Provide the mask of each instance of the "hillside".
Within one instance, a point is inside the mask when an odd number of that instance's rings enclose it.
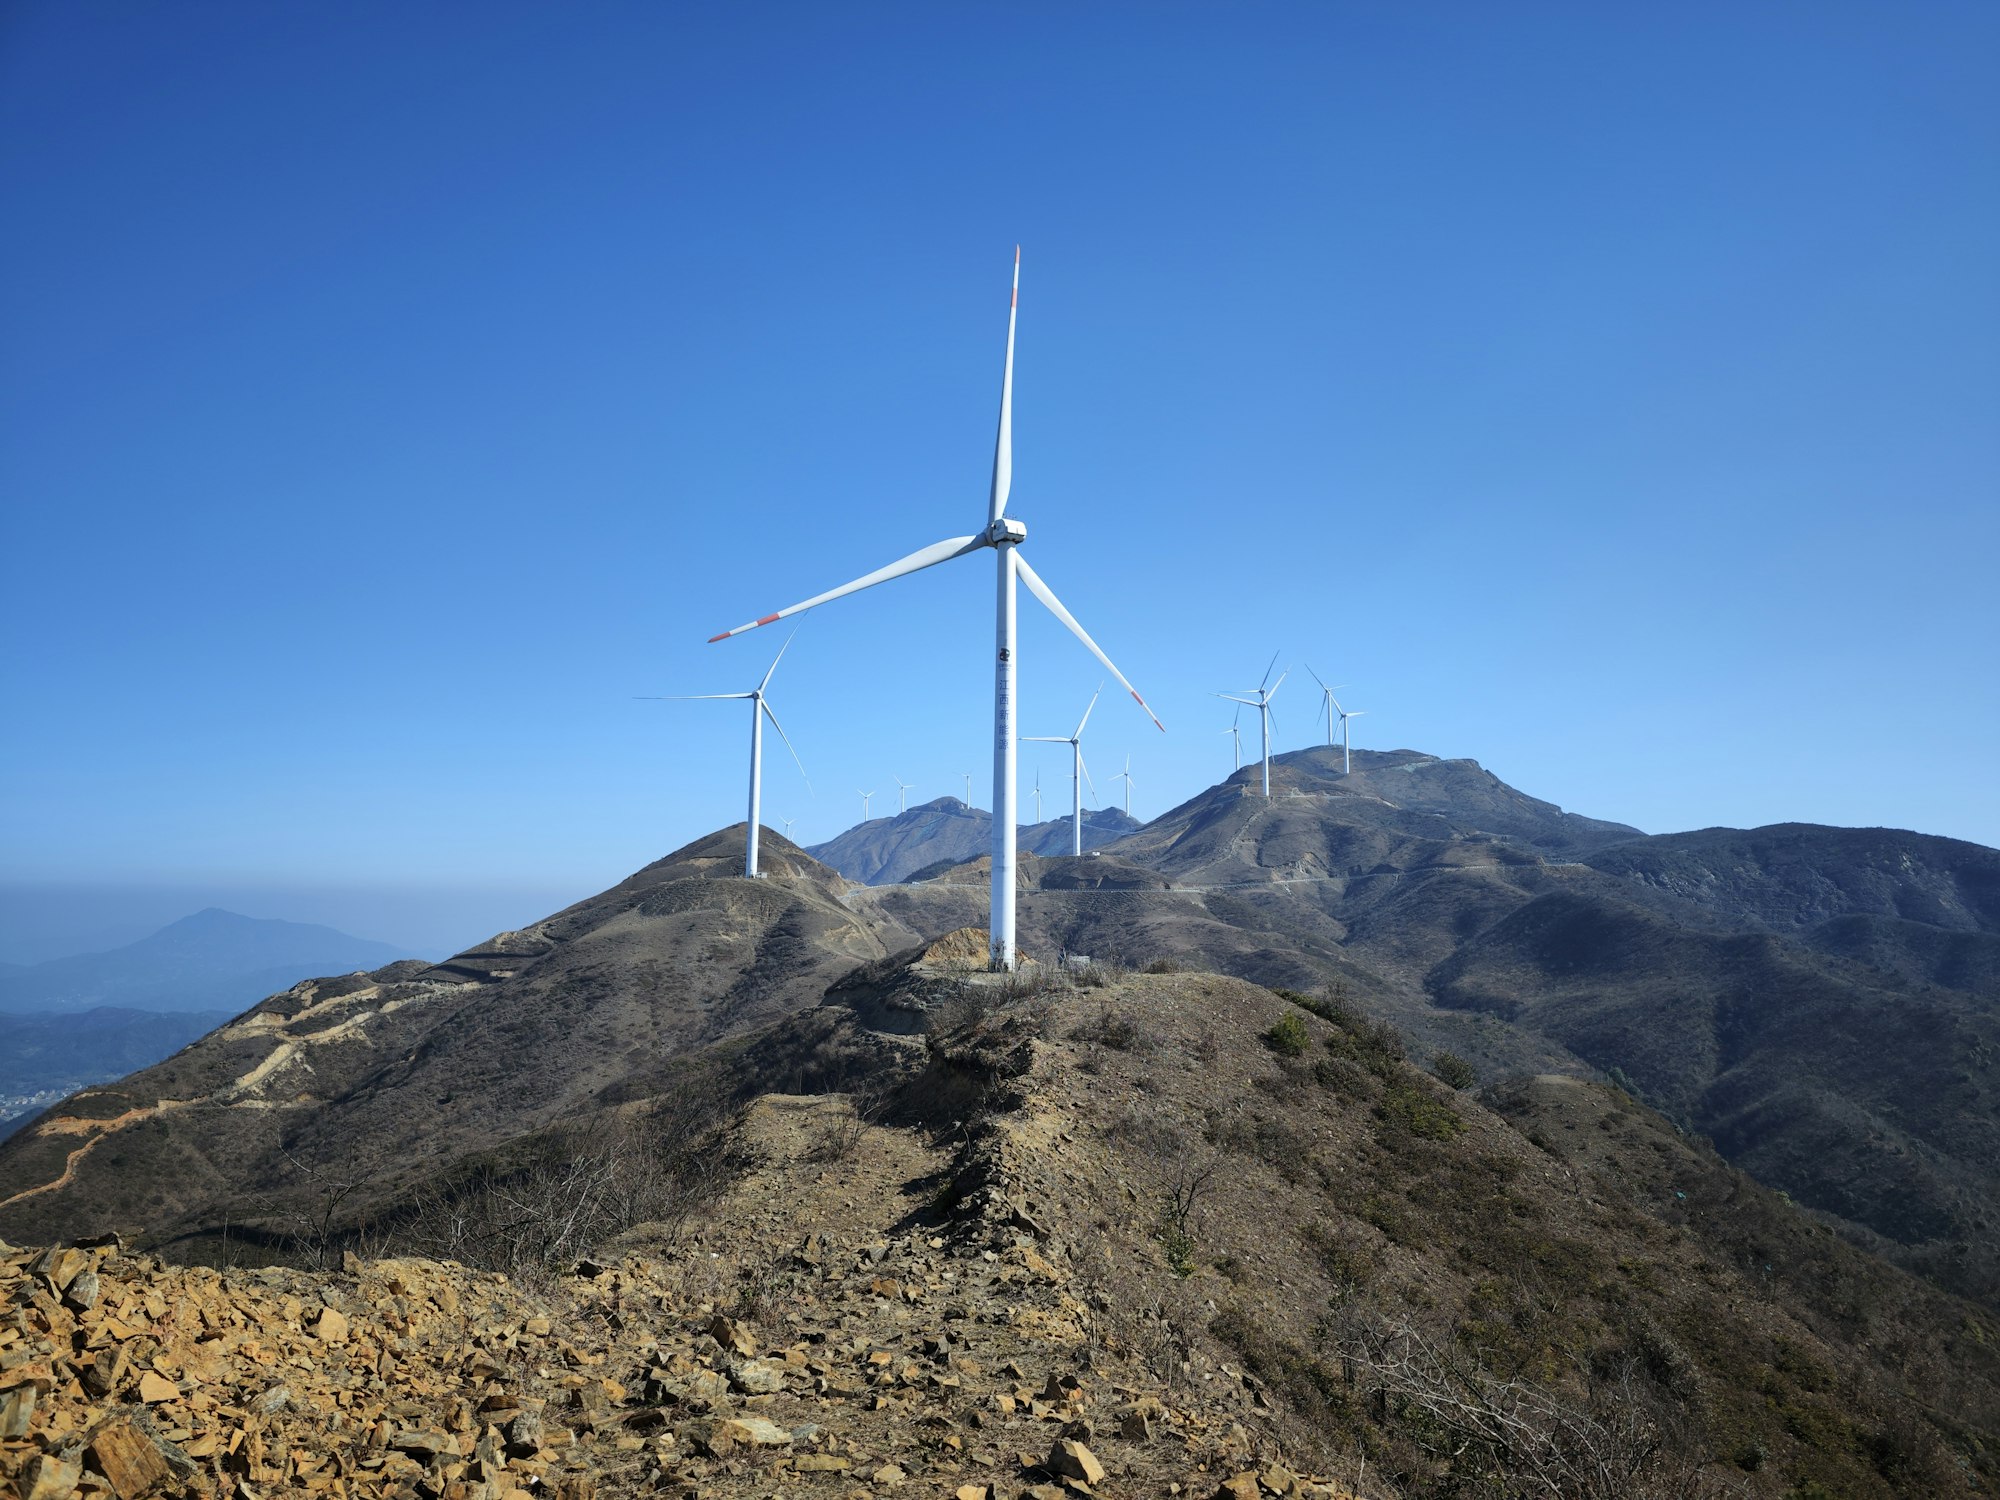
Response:
[[[866,821],[823,843],[807,847],[806,853],[848,878],[872,885],[892,884],[916,877],[925,871],[957,864],[989,853],[993,834],[992,814],[955,798],[941,797],[892,816]],[[1064,817],[1018,828],[1018,848],[1022,854],[1057,855],[1070,853],[1074,838],[1071,819]],[[1139,828],[1138,822],[1117,809],[1084,809],[1083,843],[1086,850],[1109,843]]]
[[[86,1085],[113,1079],[154,1063],[228,1019],[223,1013],[161,1013],[104,1007],[73,1014],[13,1014],[4,1021],[7,1049],[0,1057],[0,1135],[4,1135],[14,1121]]]
[[[202,1235],[336,1176],[378,1196],[471,1148],[538,1128],[660,1061],[812,1004],[836,975],[886,950],[875,923],[859,920],[839,900],[845,883],[775,835],[763,845],[771,881],[741,880],[741,828],[701,839],[598,896],[434,966],[408,960],[373,972],[302,983],[268,999],[180,1054],[112,1085],[86,1089],[0,1145],[0,1234],[35,1239],[79,1233],[104,1221],[146,1226],[157,1235]]]
[[[399,949],[317,925],[246,917],[211,907],[180,920],[137,942],[107,952],[82,954],[0,972],[0,1012],[78,1012],[102,1006],[161,1011],[237,1011],[303,978],[358,969],[373,969],[408,956]]]
[[[341,1270],[201,1271],[116,1252],[0,1256],[0,1276],[63,1337],[24,1436],[0,1447],[16,1470],[57,1460],[71,1423],[80,1466],[130,1452],[185,1466],[190,1491],[304,1486],[372,1496],[400,1485],[737,1497],[848,1492],[1057,1497],[1066,1467],[1099,1495],[1436,1497],[1482,1492],[1602,1498],[1991,1493],[2000,1415],[2000,1347],[1977,1311],[1845,1244],[1618,1092],[1568,1078],[1535,1078],[1474,1098],[1412,1067],[1389,1031],[1315,999],[1312,1014],[1263,989],[1217,975],[1089,972],[1055,985],[1002,983],[970,971],[973,935],[863,966],[818,1005],[705,1051],[729,1101],[675,1153],[699,1185],[662,1218],[611,1221],[583,1259],[483,1210],[495,1197],[559,1218],[584,1200],[530,1173],[458,1176],[449,1214],[336,1219],[290,1246]],[[662,1106],[634,1098],[573,1113],[567,1140],[606,1142]],[[447,1234],[458,1265],[409,1258]]]
[[[1488,1081],[1548,1073],[1617,1080],[1854,1240],[2000,1310],[2000,1251],[1986,1226],[2000,1220],[2000,1050],[1991,957],[1992,850],[1890,830],[1776,829],[1650,837],[1516,793],[1475,764],[1400,752],[1362,754],[1349,778],[1318,748],[1276,758],[1276,797],[1262,799],[1240,775],[1084,858],[1023,856],[1019,933],[1030,956],[1199,969],[1306,992],[1329,986],[1401,1030],[1418,1057],[1450,1050]],[[330,1162],[403,1162],[411,1174],[472,1144],[535,1129],[593,1097],[654,1087],[690,1050],[811,1006],[840,971],[937,933],[986,924],[985,858],[923,870],[906,883],[858,887],[771,835],[768,880],[748,884],[732,873],[741,830],[713,834],[600,897],[449,963],[327,982],[276,998],[161,1069],[80,1096],[0,1150],[0,1198],[0,1233],[88,1222],[91,1205],[190,1234],[247,1217]]]
[[[1260,797],[1247,770],[1082,861],[1023,862],[1022,935],[1031,952],[1088,954],[1136,967],[1165,960],[1302,990],[1330,982],[1406,1031],[1415,1046],[1465,1055],[1487,1079],[1549,1070],[1621,1078],[1689,1130],[1712,1136],[1729,1158],[1901,1263],[2000,1309],[2000,1248],[1982,1225],[2000,1221],[2000,1005],[2000,941],[1991,929],[2000,853],[1904,831],[1787,827],[1650,837],[1515,793],[1474,764],[1396,751],[1357,755],[1354,776],[1341,778],[1337,753],[1316,749],[1275,757],[1273,798]],[[983,859],[876,898],[904,927],[927,932],[982,919]]]

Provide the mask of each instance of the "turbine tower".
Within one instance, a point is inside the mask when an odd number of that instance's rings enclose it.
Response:
[[[857,788],[857,793],[863,799],[864,817],[864,822],[870,819],[870,801],[875,793],[871,791],[861,791]]]
[[[1280,674],[1276,683],[1269,680],[1277,658],[1275,652],[1263,679],[1252,698],[1226,694],[1215,695],[1230,701],[1259,709],[1262,735],[1262,793],[1267,799],[1270,795],[1270,749],[1273,715],[1270,706],[1271,700],[1289,673]]]
[[[794,758],[810,788],[802,763],[765,697],[765,690],[791,641],[789,636],[756,688],[747,693],[650,696],[641,701],[690,701],[749,700],[752,705],[752,718],[745,870],[746,878],[759,878],[759,838],[761,795],[761,763],[764,719],[768,716]]]
[[[1012,438],[1012,388],[1020,255],[1017,246],[988,512],[983,531],[937,542],[848,583],[710,638],[717,641],[763,626],[843,596],[990,547],[996,554],[995,662],[993,743],[994,829],[989,934],[990,965],[997,970],[1012,970],[1016,965],[1015,880],[1016,850],[1016,582],[1017,578],[1108,669],[1160,729],[1164,728],[1136,691],[1020,554],[1027,527],[1004,514],[1011,490]]]
[[[972,787],[971,786],[972,776],[970,772],[962,773],[966,787],[964,802],[967,809],[970,810],[972,805],[970,800]]]
[[[1366,710],[1348,711],[1341,707],[1329,692],[1329,701],[1340,722],[1343,753],[1343,775],[1351,774],[1351,751],[1348,722],[1353,717],[1365,716]]]
[[[1124,792],[1124,813],[1129,819],[1130,815],[1130,794],[1135,781],[1130,772],[1130,755],[1128,754],[1123,771],[1112,779],[1121,780],[1125,783]]]
[[[1080,737],[1101,691],[1101,687],[1093,696],[1073,735],[1068,737],[1023,737],[1030,742],[1064,743],[1071,746],[1073,753],[1073,856],[1082,855],[1082,793],[1088,774],[1081,754]],[[1091,788],[1094,795],[1094,783]]]
[[[907,810],[907,793],[915,784],[903,782],[899,776],[892,775],[892,779],[896,782],[899,790],[899,814]]]

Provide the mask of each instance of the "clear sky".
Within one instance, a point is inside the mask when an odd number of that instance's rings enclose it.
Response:
[[[750,688],[782,637],[704,638],[983,522],[1012,250],[1023,245],[1014,499],[1036,567],[1158,708],[1170,734],[1108,699],[1085,736],[1102,801],[1129,752],[1141,817],[1166,809],[1229,770],[1226,704],[1280,652],[1280,749],[1314,737],[1308,664],[1350,689],[1360,744],[1474,757],[1525,791],[1652,830],[1793,820],[1898,825],[2000,845],[2000,10],[1989,4],[658,5],[13,4],[0,14],[0,625],[0,880],[30,885],[227,888],[251,914],[325,919],[307,903],[255,911],[255,891],[496,892],[493,926],[532,918],[546,893],[585,894],[743,812],[747,712],[633,697]],[[767,760],[767,821],[818,841],[859,817],[858,788],[961,794],[989,806],[991,564],[982,555],[809,613],[772,689],[817,795],[778,752]],[[1023,596],[1023,732],[1067,733],[1102,672]],[[1028,746],[1023,777],[1061,788],[1066,751]]]

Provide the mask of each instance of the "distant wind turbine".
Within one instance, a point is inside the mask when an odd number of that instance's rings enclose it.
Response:
[[[1033,795],[1035,802],[1035,820],[1038,825],[1042,820],[1042,795],[1039,785],[1039,770],[1037,770],[1033,791]]]
[[[759,878],[759,839],[761,796],[761,762],[764,718],[768,717],[781,736],[810,788],[802,763],[765,697],[765,690],[793,638],[789,636],[756,688],[747,693],[649,696],[641,701],[688,701],[749,700],[752,704],[752,721],[745,869],[746,878]]]
[[[793,827],[795,820],[790,818],[781,820],[784,830],[785,837],[789,840],[791,839],[791,828]]]
[[[863,799],[864,815],[864,822],[870,818],[870,801],[875,793],[871,791],[861,791],[857,788],[857,793]]]
[[[1327,744],[1330,748],[1334,742],[1335,714],[1338,706],[1334,696],[1337,691],[1344,690],[1344,686],[1337,688],[1329,688],[1307,664],[1308,673],[1321,688],[1323,696],[1323,710],[1327,719]]]
[[[1128,753],[1123,771],[1112,779],[1121,780],[1125,783],[1124,792],[1124,811],[1126,816],[1130,818],[1130,796],[1134,781],[1130,771],[1130,757]]]
[[[969,811],[971,807],[971,784],[972,778],[971,773],[962,773],[966,787],[964,802]]]
[[[913,788],[914,784],[903,782],[900,777],[892,775],[892,779],[896,781],[899,791],[899,814],[906,811],[907,792]]]
[[[1073,735],[1068,737],[1023,737],[1030,742],[1064,743],[1071,746],[1073,753],[1073,855],[1081,856],[1082,851],[1082,793],[1089,776],[1081,754],[1080,741],[1083,730],[1101,692],[1101,687],[1093,696]],[[1094,783],[1091,787],[1094,796]]]
[[[994,816],[989,931],[990,967],[1009,972],[1016,966],[1016,693],[1017,647],[1015,585],[1017,578],[1120,682],[1159,728],[1163,728],[1137,692],[1020,554],[1027,527],[1004,513],[1011,490],[1012,440],[1012,383],[1020,256],[1017,247],[989,507],[983,531],[940,541],[852,581],[711,638],[716,641],[756,628],[862,589],[987,548],[995,550],[997,564],[993,749]]]
[[[1343,709],[1335,698],[1329,693],[1329,701],[1340,722],[1343,753],[1343,774],[1351,774],[1351,751],[1348,722],[1351,718],[1363,716],[1369,711],[1362,710],[1350,711]]]
[[[1275,653],[1260,685],[1255,691],[1257,696],[1252,698],[1226,694],[1216,694],[1226,700],[1259,709],[1262,738],[1262,793],[1267,799],[1270,795],[1270,749],[1273,714],[1269,704],[1289,672],[1280,675],[1275,684],[1269,680],[1277,658]]]
[[[1229,728],[1220,732],[1232,737],[1234,756],[1234,769],[1241,769],[1240,707],[1238,708]]]

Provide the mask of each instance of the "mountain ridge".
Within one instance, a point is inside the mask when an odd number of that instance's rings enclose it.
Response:
[[[1344,775],[1337,753],[1318,748],[1274,757],[1274,797],[1257,796],[1247,770],[1085,857],[1024,855],[1017,875],[1023,952],[1135,969],[1175,964],[1299,992],[1327,990],[1400,1027],[1418,1053],[1452,1052],[1484,1080],[1552,1073],[1617,1080],[1867,1246],[2000,1309],[2000,1260],[1982,1227],[2000,1214],[1993,1120],[2000,1115],[2000,1058],[1985,891],[2000,854],[1926,836],[1810,828],[1652,836],[1525,797],[1473,763],[1404,752],[1364,752]],[[15,1193],[49,1181],[97,1122],[174,1100],[172,1168],[114,1183],[90,1156],[72,1194],[36,1197],[39,1215],[105,1208],[199,1234],[203,1197],[237,1173],[275,1193],[300,1153],[387,1159],[537,1128],[593,1099],[654,1086],[685,1055],[815,1006],[846,970],[987,918],[984,864],[973,859],[901,884],[858,885],[767,832],[764,881],[742,880],[742,825],[698,840],[596,897],[432,966],[408,964],[288,991],[158,1070],[77,1096],[0,1151],[0,1187]],[[169,1175],[174,1202],[147,1209],[137,1189]],[[1817,860],[1841,899],[1799,883]],[[1676,891],[1708,859],[1729,873]],[[1957,925],[1943,928],[1894,911],[1942,913]],[[0,1232],[22,1223],[0,1206]]]

